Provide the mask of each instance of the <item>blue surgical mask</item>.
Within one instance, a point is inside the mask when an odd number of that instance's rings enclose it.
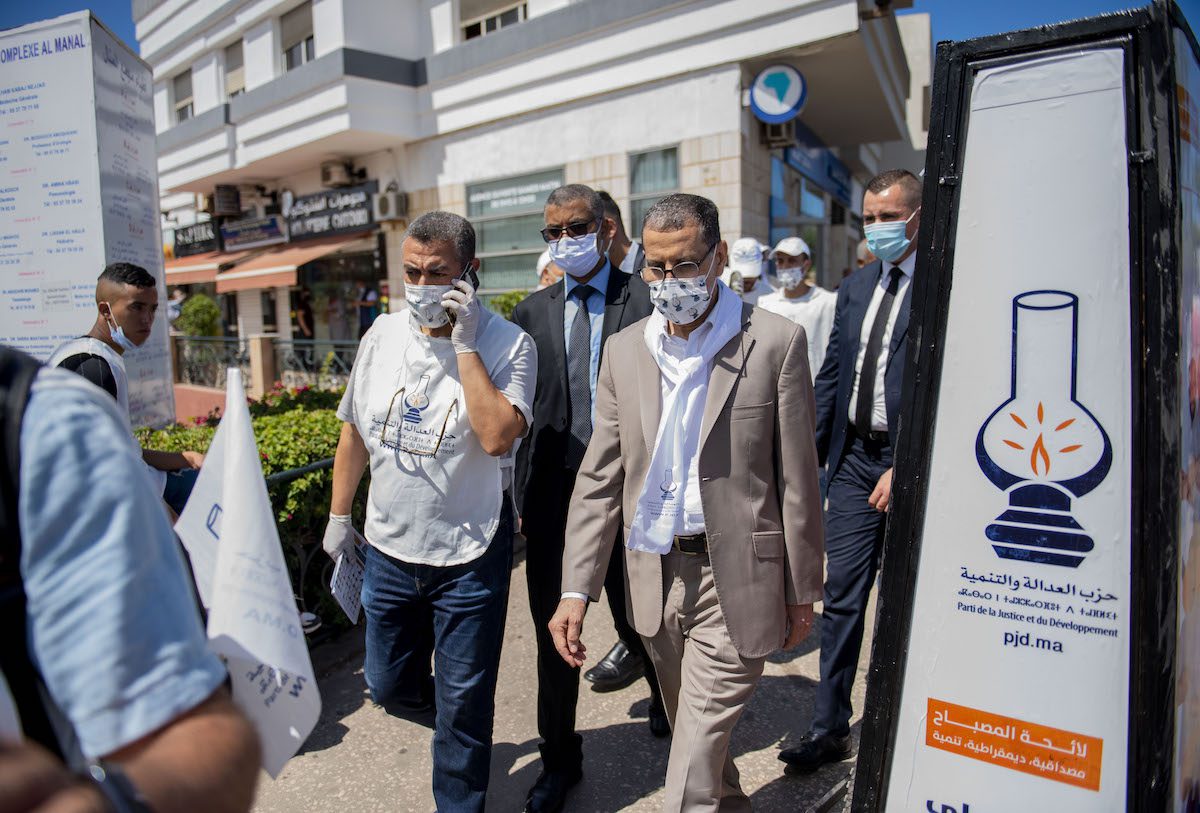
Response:
[[[864,227],[864,232],[870,251],[877,257],[887,262],[896,262],[908,250],[912,240],[906,236],[907,225],[920,210],[919,206],[906,220],[870,224]]]
[[[105,314],[106,322],[109,328],[110,336],[115,343],[125,351],[133,351],[137,346],[125,334],[122,327],[115,322],[111,315],[111,311],[107,314]]]
[[[558,240],[551,242],[548,246],[552,262],[567,274],[577,279],[587,276],[608,251],[599,251],[597,231],[575,238],[564,235]]]

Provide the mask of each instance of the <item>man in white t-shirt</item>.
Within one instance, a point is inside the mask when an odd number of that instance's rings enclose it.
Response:
[[[836,295],[811,283],[812,256],[809,246],[799,236],[791,236],[780,241],[770,254],[776,264],[776,275],[782,286],[780,290],[764,296],[758,301],[758,306],[783,316],[801,325],[806,331],[811,374],[814,380],[824,361],[832,329],[837,299]]]
[[[48,366],[67,369],[80,375],[107,392],[117,401],[120,412],[132,433],[128,389],[128,378],[122,354],[142,346],[151,335],[159,300],[156,281],[144,268],[130,263],[112,263],[107,266],[98,278],[96,293],[97,317],[88,333],[59,345],[47,361]],[[155,490],[176,514],[181,514],[205,457],[196,451],[168,452],[143,449],[142,455]]]
[[[506,613],[514,531],[511,492],[514,452],[532,421],[538,355],[532,340],[520,328],[482,307],[469,280],[476,273],[475,233],[467,219],[436,210],[414,220],[401,247],[408,309],[378,317],[364,337],[337,415],[344,421],[334,463],[331,512],[323,544],[330,556],[353,555],[360,537],[351,524],[352,503],[366,466],[372,470],[366,508],[362,604],[366,618],[365,678],[373,699],[396,716],[435,715],[432,788],[438,810],[483,811],[488,783],[496,685]]]

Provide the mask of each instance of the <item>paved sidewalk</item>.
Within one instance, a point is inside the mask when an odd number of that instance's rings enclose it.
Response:
[[[370,702],[362,677],[362,627],[318,648],[313,656],[323,700],[323,714],[304,751],[292,760],[277,780],[261,776],[256,813],[426,813],[434,810],[431,788],[430,729],[391,717]],[[826,767],[809,776],[785,776],[776,756],[782,744],[804,733],[810,719],[818,671],[817,629],[796,649],[771,656],[757,691],[734,733],[733,747],[743,786],[758,811],[803,812],[849,775],[854,760]],[[567,813],[660,810],[668,742],[653,739],[647,725],[648,689],[641,681],[621,691],[601,695],[582,688],[577,721],[584,738],[585,778],[568,799]],[[495,737],[488,811],[521,811],[525,795],[539,772],[536,727],[536,662],[522,556],[514,569],[497,698]],[[600,658],[615,639],[606,602],[591,605],[583,636],[594,658]],[[866,646],[853,699],[856,712],[862,713]]]

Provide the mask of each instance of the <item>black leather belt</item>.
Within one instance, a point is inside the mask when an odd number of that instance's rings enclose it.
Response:
[[[856,437],[868,442],[885,445],[890,444],[890,439],[888,431],[870,431],[862,432],[857,426],[851,425],[851,430]]]
[[[682,553],[690,555],[699,555],[708,553],[707,538],[704,532],[695,534],[682,536],[678,535],[674,537],[672,547]]]

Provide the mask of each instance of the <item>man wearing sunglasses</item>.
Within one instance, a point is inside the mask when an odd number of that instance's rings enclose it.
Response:
[[[512,451],[529,427],[537,364],[536,348],[516,325],[482,308],[469,281],[476,270],[474,229],[462,216],[434,211],[412,221],[402,248],[407,309],[379,316],[363,338],[337,415],[344,421],[334,463],[331,511],[323,545],[331,557],[354,556],[361,538],[350,523],[354,496],[368,463],[372,471],[366,509],[362,605],[366,619],[365,678],[373,700],[398,717],[435,715],[433,746],[433,793],[438,811],[483,811],[488,783],[496,685],[506,613],[513,540]]]
[[[656,313],[612,338],[597,385],[594,433],[580,468],[567,522],[561,602],[550,624],[556,647],[567,664],[581,666],[587,654],[580,637],[588,600],[598,595],[612,548],[624,529],[627,589],[634,627],[643,637],[660,682],[672,730],[663,811],[750,811],[729,750],[731,732],[754,690],[770,653],[797,645],[811,628],[812,604],[821,594],[823,540],[814,426],[814,399],[803,327],[742,301],[719,277],[728,255],[714,203],[697,195],[675,194],[658,201],[644,216],[642,234],[647,263],[642,270]]]
[[[606,218],[600,194],[583,185],[568,185],[551,192],[546,204],[544,236],[552,261],[565,272],[563,281],[533,294],[516,307],[513,319],[534,339],[540,360],[530,441],[522,447],[519,483],[523,483],[522,530],[527,539],[527,573],[530,604],[538,648],[538,721],[543,769],[527,798],[527,811],[560,811],[567,792],[582,776],[581,736],[574,730],[580,672],[566,665],[556,652],[547,627],[561,596],[561,570],[567,509],[576,474],[592,432],[593,400],[603,347],[609,336],[650,314],[649,292],[640,278],[619,272],[605,257],[616,235],[613,220]],[[619,639],[608,656],[597,665],[594,686],[601,690],[619,689],[645,673],[652,692],[650,728],[659,737],[670,733],[641,640],[628,624],[621,558],[619,554],[606,563],[606,589]]]

